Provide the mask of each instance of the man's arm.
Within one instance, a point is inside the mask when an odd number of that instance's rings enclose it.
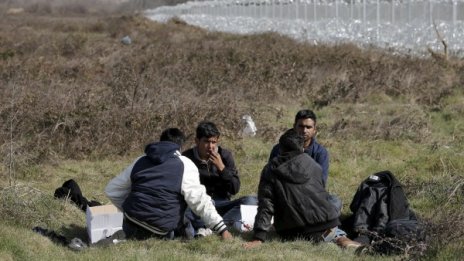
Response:
[[[320,146],[319,149],[317,158],[315,159],[317,163],[321,166],[322,170],[322,174],[323,182],[324,187],[326,187],[327,182],[328,178],[329,162],[329,155],[327,150],[322,146]]]
[[[238,193],[240,189],[240,181],[238,173],[232,153],[229,151],[221,148],[220,151],[221,154],[217,153],[212,162],[218,169],[219,177],[223,180],[226,185],[226,189],[229,194],[234,195]],[[221,171],[221,167],[223,167]]]
[[[274,146],[271,151],[268,161],[269,162],[275,157],[279,155],[280,151],[279,150],[279,144],[278,144],[274,145]]]
[[[130,180],[132,170],[135,164],[141,157],[139,157],[129,166],[117,176],[110,181],[105,188],[105,193],[110,200],[118,209],[122,211],[122,205],[124,201],[127,197],[130,192],[131,188],[131,178]]]
[[[179,156],[184,165],[184,171],[181,188],[181,192],[188,205],[196,215],[200,216],[207,226],[217,233],[222,235],[224,239],[230,235],[225,224],[224,223],[222,217],[217,212],[212,202],[211,198],[207,195],[205,187],[200,183],[198,170],[194,163],[191,160],[184,156]]]
[[[263,242],[266,240],[267,233],[272,225],[271,221],[274,214],[274,199],[273,186],[272,181],[270,175],[269,165],[266,165],[262,171],[258,188],[258,205],[257,216],[256,214],[253,230],[254,234],[253,239]]]

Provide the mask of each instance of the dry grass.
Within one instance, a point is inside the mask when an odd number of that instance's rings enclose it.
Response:
[[[250,194],[256,187],[258,173],[267,157],[268,149],[282,131],[290,126],[295,111],[302,107],[316,108],[321,119],[319,137],[331,150],[331,189],[349,200],[349,190],[373,170],[389,168],[399,173],[414,203],[423,214],[441,206],[442,216],[425,215],[435,240],[435,250],[451,243],[450,238],[462,238],[462,217],[456,204],[462,203],[462,187],[456,187],[463,169],[456,153],[464,140],[461,117],[464,77],[464,62],[450,56],[448,61],[393,55],[374,49],[362,50],[352,45],[316,46],[297,42],[273,33],[245,36],[206,32],[177,20],[164,24],[155,23],[137,15],[100,10],[88,1],[72,1],[66,6],[59,1],[37,2],[15,6],[11,1],[0,0],[0,150],[3,160],[1,170],[4,185],[10,169],[14,169],[18,175],[12,178],[25,180],[48,179],[49,184],[39,184],[46,187],[55,186],[63,176],[76,174],[72,170],[60,170],[59,175],[50,181],[52,174],[38,163],[63,163],[62,159],[114,159],[115,154],[126,156],[140,151],[144,144],[156,138],[161,129],[171,126],[181,127],[192,137],[196,124],[203,119],[215,121],[219,126],[227,143],[235,152],[244,172],[244,194]],[[10,203],[0,206],[14,217],[23,218],[28,214],[33,218],[20,224],[27,227],[41,218],[52,224],[58,218],[48,216],[42,204],[53,204],[48,197],[39,195],[40,203],[17,197],[14,191],[4,189]],[[97,191],[111,177],[113,169],[103,166],[91,174],[78,170],[88,188]],[[250,114],[258,125],[258,136],[250,142],[239,137],[243,114]],[[6,15],[9,8],[24,7],[24,12]],[[126,35],[132,37],[132,44],[124,45],[119,40]],[[23,204],[23,208],[13,208],[14,203]],[[443,149],[445,145],[451,148],[449,154]]]
[[[331,47],[302,44],[272,33],[242,37],[218,33],[209,33],[175,20],[166,25],[161,25],[137,16],[97,16],[88,14],[66,17],[18,15],[1,17],[0,45],[1,69],[1,97],[0,117],[4,123],[12,121],[16,151],[34,161],[53,158],[57,156],[78,158],[90,155],[101,156],[126,153],[155,138],[153,134],[168,126],[177,126],[191,131],[198,120],[209,119],[218,122],[226,137],[235,138],[241,126],[240,116],[247,113],[258,119],[267,139],[274,140],[282,129],[275,130],[273,122],[268,122],[269,108],[276,119],[280,113],[277,103],[312,104],[316,109],[337,103],[365,103],[371,96],[382,94],[390,98],[407,100],[419,106],[440,107],[441,100],[450,93],[453,87],[462,83],[462,63],[453,63],[443,66],[431,60],[388,55],[377,50],[362,51],[351,44]],[[415,107],[405,109],[403,115],[389,115],[374,119],[364,127],[374,131],[365,138],[393,138],[406,130],[411,139],[422,140],[427,137],[428,127],[424,120],[426,116],[414,113]],[[352,127],[359,123],[344,117],[344,111],[328,129],[334,136],[359,135]],[[7,142],[11,126],[3,123],[0,135]],[[127,46],[120,43],[120,39],[127,34],[133,39],[133,44]],[[392,125],[396,127],[385,134],[383,128]]]

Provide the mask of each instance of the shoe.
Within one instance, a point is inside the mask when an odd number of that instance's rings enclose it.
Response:
[[[204,237],[209,236],[213,234],[212,230],[208,228],[199,228],[196,234],[196,237]]]
[[[346,237],[347,236],[341,236],[343,237],[339,237],[335,240],[337,245],[343,248],[349,248],[356,249],[364,245],[360,243],[352,240]]]
[[[87,248],[87,244],[86,244],[79,238],[73,238],[69,244],[68,245],[69,248],[75,251],[81,251]]]

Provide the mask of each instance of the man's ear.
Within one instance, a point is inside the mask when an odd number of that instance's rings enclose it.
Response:
[[[195,143],[198,147],[198,145],[200,141],[198,138],[195,138]]]

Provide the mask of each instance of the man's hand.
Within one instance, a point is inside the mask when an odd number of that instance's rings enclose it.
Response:
[[[262,243],[262,241],[258,240],[254,240],[243,244],[243,247],[248,250],[248,249],[252,249],[257,247],[261,245]]]
[[[222,232],[221,237],[222,240],[229,240],[233,239],[233,237],[231,233],[227,230],[226,230]]]
[[[215,165],[217,169],[221,172],[224,170],[225,166],[223,162],[219,153],[214,151],[211,151],[209,155],[209,160]]]

